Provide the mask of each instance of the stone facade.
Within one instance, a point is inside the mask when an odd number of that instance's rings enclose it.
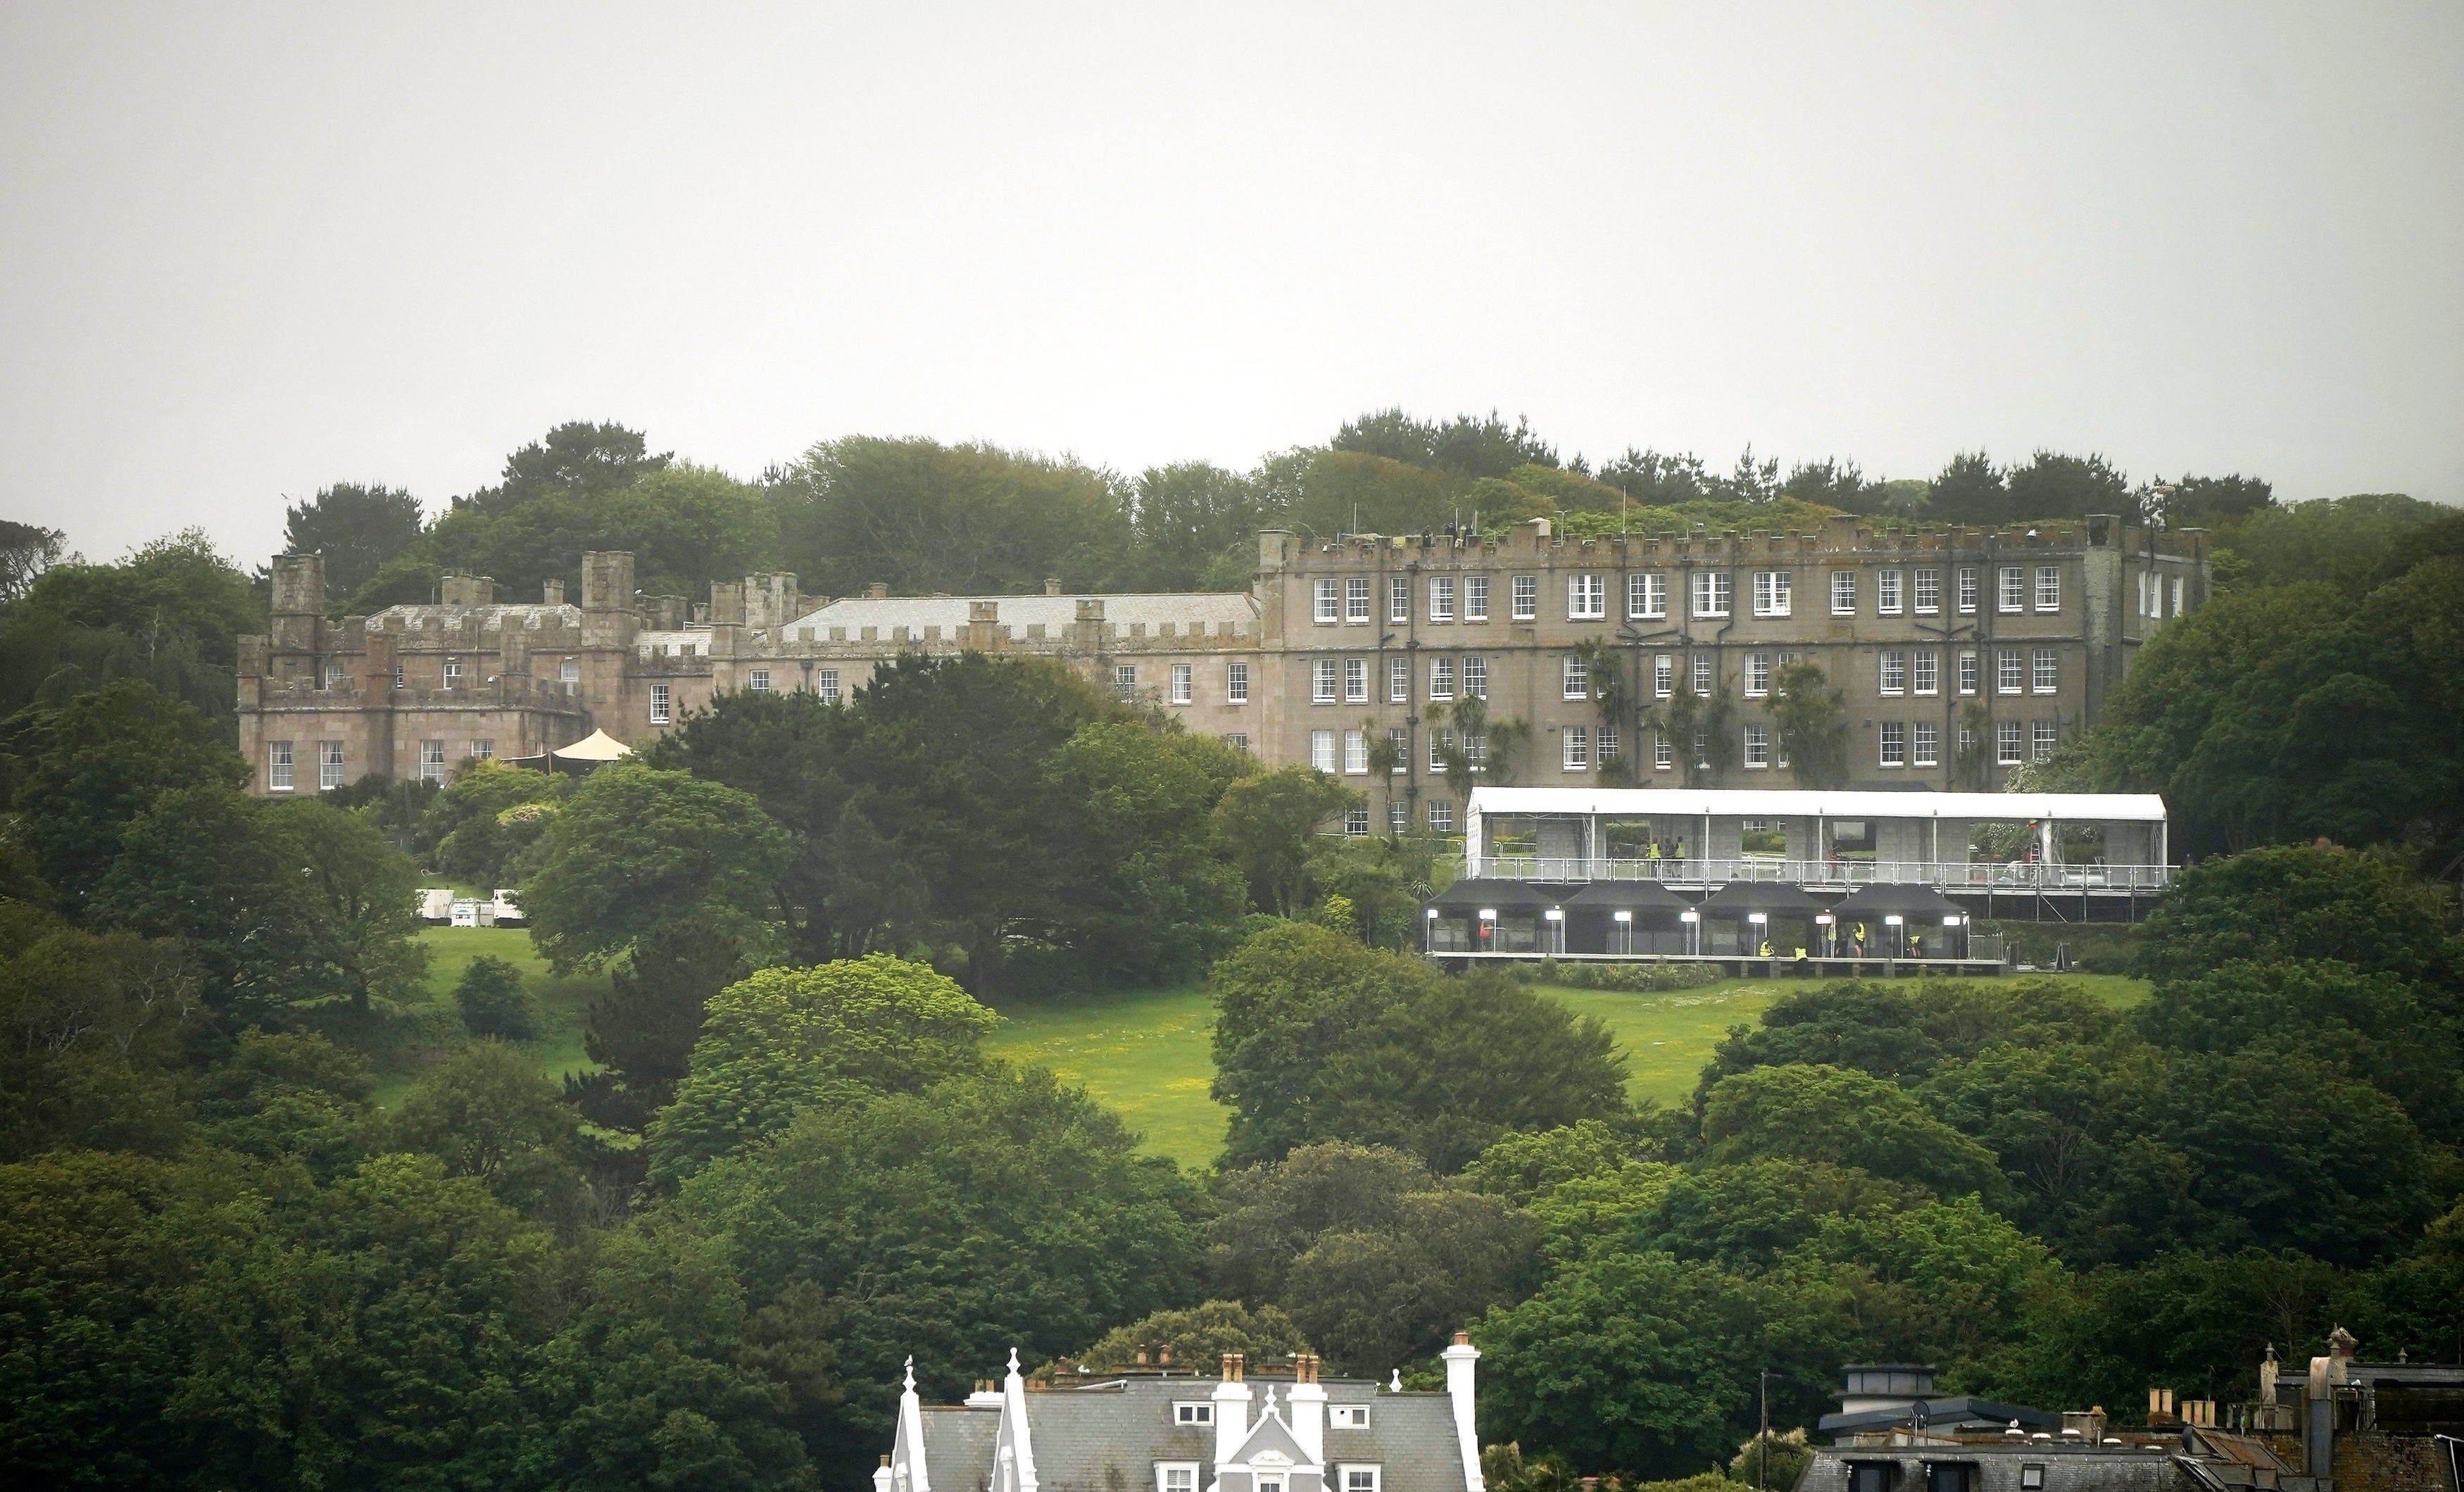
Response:
[[[328,623],[316,556],[276,559],[272,636],[241,640],[240,724],[260,791],[306,790],[332,777],[440,775],[470,755],[534,755],[600,729],[628,743],[656,736],[727,689],[798,689],[844,698],[897,655],[968,650],[1051,657],[1278,764],[1317,763],[1369,791],[1374,824],[1420,820],[1458,829],[1462,813],[1432,757],[1433,705],[1485,697],[1492,720],[1524,720],[1531,733],[1512,780],[1538,786],[1681,782],[1689,743],[1634,739],[1634,714],[1611,722],[1571,658],[1585,644],[1616,648],[1645,704],[1701,684],[1736,701],[1726,786],[1796,786],[1774,743],[1769,678],[1793,658],[1815,661],[1846,697],[1856,786],[1949,788],[1972,722],[1986,787],[2090,721],[2139,645],[2208,593],[2204,535],[2134,529],[2096,516],[2075,526],[2011,532],[1885,533],[1837,517],[1816,533],[1567,539],[1542,518],[1494,536],[1351,536],[1332,541],[1265,532],[1249,593],[1024,597],[800,597],[794,576],[774,573],[714,585],[706,606],[634,594],[630,555],[589,554],[578,608],[551,581],[538,603],[499,603],[487,578],[449,577],[439,602]],[[1371,747],[1395,745],[1396,770],[1372,777]]]

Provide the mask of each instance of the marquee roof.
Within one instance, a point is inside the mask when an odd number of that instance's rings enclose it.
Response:
[[[1479,786],[1472,793],[1467,811],[1473,815],[1596,815],[1622,817],[1719,817],[1870,819],[2041,820],[2164,823],[2167,816],[2158,795],[2045,793],[2037,792],[1976,793],[1772,789],[1593,788],[1531,788]]]

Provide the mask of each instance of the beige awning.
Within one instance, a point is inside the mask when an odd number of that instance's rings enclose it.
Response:
[[[605,734],[604,730],[595,730],[590,735],[566,747],[556,749],[550,755],[559,760],[573,762],[603,762],[615,760],[632,755],[632,748]]]

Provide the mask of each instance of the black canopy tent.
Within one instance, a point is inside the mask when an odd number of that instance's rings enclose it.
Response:
[[[1966,947],[1967,918],[1962,910],[1928,886],[1903,883],[1877,883],[1858,889],[1832,909],[1841,948],[1858,947],[1888,956],[1961,956]],[[1855,934],[1860,925],[1867,935],[1859,941]],[[1908,940],[1913,935],[1918,941],[1912,947]]]
[[[1565,901],[1568,952],[1579,953],[1626,954],[1684,953],[1683,915],[1692,906],[1656,881],[1597,881],[1586,886]]]
[[[1699,909],[1701,919],[1711,931],[1705,937],[1705,952],[1757,954],[1767,942],[1775,955],[1787,957],[1800,948],[1813,950],[1815,918],[1824,911],[1823,905],[1792,882],[1731,882],[1705,901]]]
[[[1427,946],[1430,952],[1555,952],[1546,912],[1562,905],[1565,895],[1562,888],[1509,879],[1461,879],[1426,904]],[[1484,911],[1497,914],[1493,923],[1480,916]]]

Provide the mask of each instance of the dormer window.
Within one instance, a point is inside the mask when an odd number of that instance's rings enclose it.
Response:
[[[1156,1463],[1156,1492],[1197,1492],[1199,1464],[1193,1461]]]
[[[1330,1427],[1365,1429],[1369,1427],[1370,1407],[1366,1405],[1333,1405],[1329,1408]]]
[[[1207,1426],[1215,1423],[1215,1406],[1210,1402],[1175,1402],[1174,1407],[1174,1422],[1180,1426]]]
[[[1337,1492],[1381,1492],[1381,1467],[1375,1464],[1344,1463],[1338,1466],[1339,1480],[1336,1483]]]

